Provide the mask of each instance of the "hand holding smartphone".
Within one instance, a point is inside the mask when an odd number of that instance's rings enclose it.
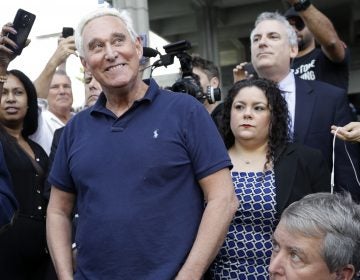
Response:
[[[13,22],[13,27],[17,32],[17,34],[8,33],[7,36],[9,38],[16,43],[18,47],[16,48],[11,47],[13,46],[8,46],[16,55],[20,55],[22,51],[25,46],[26,41],[30,32],[36,17],[35,15],[29,12],[22,9],[19,9],[17,12]]]
[[[256,71],[253,66],[252,63],[248,63],[243,66],[244,71],[246,71],[248,76],[251,75],[257,74],[256,73]]]

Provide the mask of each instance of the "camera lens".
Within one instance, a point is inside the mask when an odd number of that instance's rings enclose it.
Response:
[[[25,14],[22,19],[22,25],[25,26],[29,23],[30,20],[29,15]]]

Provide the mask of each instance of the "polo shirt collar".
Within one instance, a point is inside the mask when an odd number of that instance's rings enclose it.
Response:
[[[156,97],[159,93],[160,89],[158,85],[154,79],[145,79],[144,82],[149,86],[144,96],[144,97],[139,100],[135,101],[135,102],[139,103],[146,102],[153,102]],[[106,102],[107,100],[105,95],[102,91],[97,101],[92,107],[90,113],[97,112],[106,112],[103,110],[109,110],[107,109],[106,108]]]

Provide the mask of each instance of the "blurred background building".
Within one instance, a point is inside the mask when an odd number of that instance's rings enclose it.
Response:
[[[9,68],[20,68],[33,79],[37,77],[56,47],[57,41],[63,26],[71,26],[75,28],[81,15],[98,6],[111,6],[127,10],[132,14],[137,32],[145,36],[147,46],[158,49],[164,55],[163,45],[181,40],[189,40],[193,46],[189,53],[194,53],[213,61],[221,68],[223,92],[227,90],[232,83],[232,69],[237,63],[250,60],[249,35],[257,15],[264,11],[275,11],[284,12],[289,6],[286,0],[137,0],[64,0],[60,1],[50,0],[14,0],[5,2],[6,9],[0,9],[0,17],[4,23],[12,20],[18,8],[22,8],[34,13],[37,17],[30,36],[32,42],[12,64]],[[340,37],[350,47],[351,57],[351,65],[349,91],[349,98],[360,108],[360,0],[312,0],[315,6],[331,19]],[[83,101],[83,86],[79,80],[81,76],[81,65],[77,57],[71,56],[68,62],[68,70],[73,82],[74,88],[75,106],[82,105]],[[162,86],[171,86],[178,76],[179,66],[178,62],[166,68],[162,66],[154,70],[153,75]],[[152,58],[149,63],[153,62],[158,58]]]
[[[250,57],[249,40],[249,35],[257,15],[264,11],[277,11],[282,13],[290,6],[286,0],[173,0],[169,1],[161,0],[113,0],[109,2],[115,7],[128,9],[137,20],[137,32],[145,32],[147,28],[170,42],[174,42],[185,39],[190,41],[193,47],[190,52],[198,54],[214,62],[221,67],[223,87],[226,90],[232,82],[232,68],[241,61],[249,61]],[[349,90],[350,97],[360,106],[360,0],[312,0],[312,3],[332,21],[340,37],[350,48],[351,56],[351,66]]]

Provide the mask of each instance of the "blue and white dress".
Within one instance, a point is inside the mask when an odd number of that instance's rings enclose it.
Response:
[[[224,243],[210,270],[211,279],[232,279],[263,280],[268,279],[268,270],[272,249],[271,237],[277,222],[275,215],[276,211],[275,177],[273,170],[262,172],[231,172],[236,194],[240,202],[239,207],[231,224]]]

